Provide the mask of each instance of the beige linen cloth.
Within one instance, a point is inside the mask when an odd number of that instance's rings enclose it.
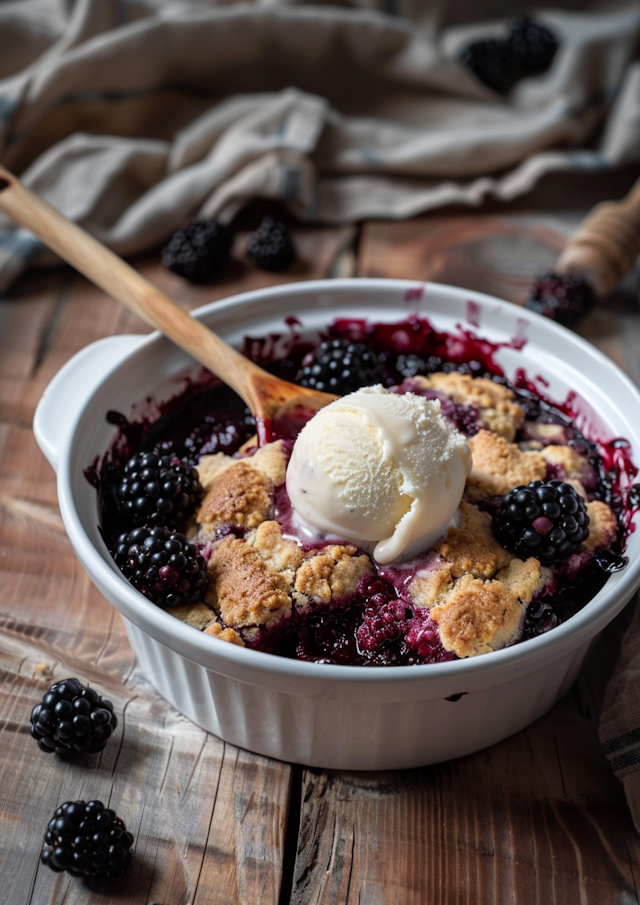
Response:
[[[219,0],[6,0],[0,4],[0,161],[21,175],[25,183],[122,255],[162,243],[182,221],[193,215],[231,217],[250,197],[277,198],[301,220],[338,224],[373,217],[403,218],[451,202],[478,204],[487,196],[508,200],[530,189],[545,172],[580,168],[599,170],[640,160],[640,3],[636,0],[562,3],[537,15],[559,35],[561,47],[548,73],[521,81],[505,99],[485,88],[456,61],[457,52],[469,38],[505,34],[505,17],[515,9],[512,0],[346,0],[312,5],[283,0],[236,3]],[[50,262],[51,258],[30,235],[0,219],[0,291],[31,261]]]
[[[562,44],[546,74],[521,81],[505,98],[484,87],[456,61],[459,48],[471,38],[505,34],[505,18],[515,10],[512,0],[357,0],[310,5],[292,0],[260,0],[254,3],[175,0],[6,0],[0,4],[0,160],[21,175],[25,183],[122,255],[160,244],[190,216],[231,217],[252,197],[276,198],[301,220],[338,224],[372,217],[403,218],[452,202],[478,205],[488,196],[509,201],[532,188],[546,172],[579,169],[598,171],[640,161],[640,3],[636,0],[575,1],[539,11],[538,18],[554,30]],[[625,785],[638,829],[640,820],[640,613],[626,639],[618,670],[610,685],[601,730],[605,752]],[[53,260],[33,237],[3,218],[0,222],[0,291],[31,263]]]

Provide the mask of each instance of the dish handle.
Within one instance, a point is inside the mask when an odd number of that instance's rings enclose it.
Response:
[[[77,413],[111,369],[122,361],[123,357],[149,338],[144,335],[131,334],[104,338],[87,346],[74,355],[57,373],[47,386],[36,408],[33,424],[36,441],[53,469],[57,472],[58,454],[63,443],[68,436]]]

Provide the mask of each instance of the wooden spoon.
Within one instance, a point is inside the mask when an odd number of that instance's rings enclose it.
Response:
[[[121,259],[80,227],[70,221],[23,185],[13,174],[0,165],[0,209],[35,235],[47,246],[89,279],[175,343],[227,384],[243,399],[256,420],[259,443],[263,444],[276,436],[294,437],[301,426],[311,415],[338,397],[296,385],[273,376],[235,350],[198,320],[190,316]]]

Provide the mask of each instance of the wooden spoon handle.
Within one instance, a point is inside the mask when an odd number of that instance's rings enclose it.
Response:
[[[160,331],[233,388],[255,414],[257,403],[254,394],[255,377],[270,376],[227,344],[199,321],[185,312],[122,260],[81,228],[70,221],[28,189],[12,174],[0,165],[0,209],[33,233],[61,257],[110,295],[117,299],[146,322]]]
[[[627,196],[621,202],[605,202],[596,206],[581,224],[576,232],[569,240],[556,265],[556,272],[567,275],[572,274],[587,276],[591,281],[598,297],[608,296],[618,283],[631,269],[640,251],[640,180],[638,180]]]

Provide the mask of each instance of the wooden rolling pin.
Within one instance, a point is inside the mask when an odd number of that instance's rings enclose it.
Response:
[[[581,276],[589,280],[598,298],[607,297],[621,280],[632,268],[640,252],[640,178],[625,198],[618,202],[604,202],[596,206],[580,225],[575,233],[569,240],[554,269],[555,273],[565,276]]]

